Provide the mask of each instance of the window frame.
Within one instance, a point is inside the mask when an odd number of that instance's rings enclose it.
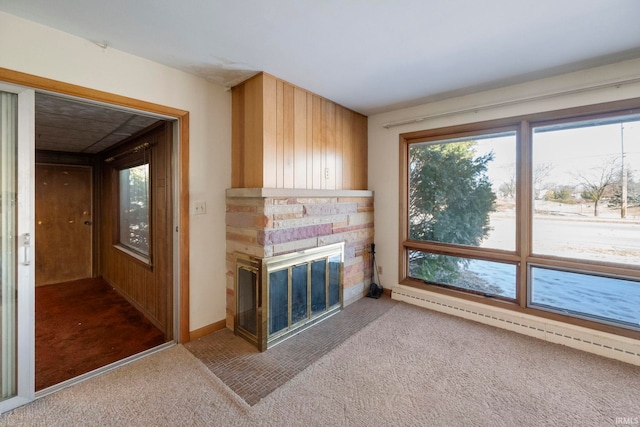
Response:
[[[640,113],[640,98],[625,100],[530,114],[399,134],[399,284],[408,286],[540,317],[633,338],[640,339],[640,330],[563,314],[529,306],[530,295],[529,270],[531,266],[591,274],[623,279],[640,280],[640,267],[607,262],[564,258],[532,253],[533,192],[532,185],[532,133],[534,127],[555,123],[569,122]],[[487,248],[480,248],[433,242],[417,242],[409,239],[409,148],[411,144],[492,133],[516,129],[516,244],[514,252]],[[497,262],[504,262],[516,265],[516,296],[515,300],[486,295],[454,287],[425,282],[409,277],[408,254],[410,250],[422,250],[433,253]]]
[[[143,154],[138,153],[126,156],[113,162],[112,166],[112,187],[114,190],[114,196],[112,206],[112,212],[114,212],[114,227],[112,239],[114,247],[144,265],[152,269],[153,263],[153,238],[153,203],[152,178],[153,172],[151,155],[149,149],[142,149]],[[131,246],[126,244],[121,241],[121,187],[120,172],[126,169],[129,169],[148,164],[148,255]]]

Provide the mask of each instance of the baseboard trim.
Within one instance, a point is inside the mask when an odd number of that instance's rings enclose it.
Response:
[[[393,289],[392,296],[394,300],[402,301],[436,311],[464,318],[515,332],[551,342],[564,345],[595,354],[640,366],[640,341],[629,338],[591,329],[503,309],[432,292],[400,286]]]
[[[131,297],[121,288],[113,282],[103,276],[98,276],[103,280],[110,286],[122,297],[130,304],[143,314],[145,318],[149,321],[164,334],[166,339],[167,331],[167,327],[158,319],[133,298]]]
[[[195,330],[189,332],[189,337],[190,341],[195,340],[209,334],[226,328],[226,319],[216,322]]]

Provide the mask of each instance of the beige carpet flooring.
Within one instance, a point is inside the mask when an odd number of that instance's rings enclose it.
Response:
[[[227,329],[221,330],[186,344],[185,347],[207,366],[226,385],[249,404],[253,405],[291,379],[366,326],[395,306],[398,302],[385,295],[379,299],[363,298],[310,328],[276,345],[265,352],[259,352],[256,347]]]
[[[177,346],[46,397],[1,416],[0,425],[14,426],[413,426],[615,426],[617,417],[640,418],[640,367],[630,365],[472,322],[400,303],[376,320],[253,406],[249,406],[182,346]]]

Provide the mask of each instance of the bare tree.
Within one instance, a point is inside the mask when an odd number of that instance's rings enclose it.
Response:
[[[582,195],[583,199],[594,201],[594,216],[598,216],[598,204],[606,195],[608,191],[617,180],[617,174],[620,168],[618,160],[615,157],[604,161],[601,165],[590,169],[586,171],[579,171],[574,174],[583,188]]]
[[[508,180],[503,182],[500,186],[498,190],[501,194],[503,198],[507,199],[511,199],[515,198],[516,194],[516,184],[515,171],[515,167],[511,167],[508,171]]]
[[[550,175],[553,169],[553,164],[547,163],[541,162],[543,163],[536,163],[533,170],[533,186],[534,198],[538,199],[539,193]]]
[[[539,194],[542,188],[545,184],[545,180],[550,176],[553,169],[553,164],[549,163],[536,163],[533,172],[533,195],[535,199],[539,199]],[[508,180],[502,183],[498,190],[505,198],[514,198],[516,194],[516,170],[515,165],[508,168]]]

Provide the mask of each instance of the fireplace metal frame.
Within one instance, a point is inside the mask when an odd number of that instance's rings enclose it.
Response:
[[[343,309],[344,255],[345,242],[341,242],[296,252],[262,259],[243,254],[237,253],[236,258],[235,286],[236,290],[236,312],[234,332],[256,345],[260,351],[264,351],[268,348],[288,338]],[[271,273],[288,270],[287,284],[288,288],[288,298],[287,302],[288,318],[287,327],[272,334],[269,331],[270,322],[269,295]],[[240,268],[255,273],[256,282],[253,288],[256,293],[254,297],[256,302],[256,334],[240,326],[240,312],[239,308],[240,300],[238,293]],[[307,318],[292,324],[292,269],[307,264]],[[314,315],[311,306],[312,291],[311,263],[321,260],[326,260],[325,271],[325,310]],[[330,288],[331,284],[330,261],[339,258],[338,285],[338,301],[331,306],[330,302]]]
[[[234,324],[234,333],[257,345],[263,340],[262,335],[263,330],[262,326],[262,282],[261,278],[262,266],[262,259],[241,253],[235,253],[235,293],[236,305]],[[244,312],[240,306],[242,302],[239,297],[239,285],[240,273],[242,270],[246,271],[254,275],[252,286],[252,291],[255,304],[255,312],[248,315],[254,317],[252,328],[244,327],[245,323],[242,318]]]

